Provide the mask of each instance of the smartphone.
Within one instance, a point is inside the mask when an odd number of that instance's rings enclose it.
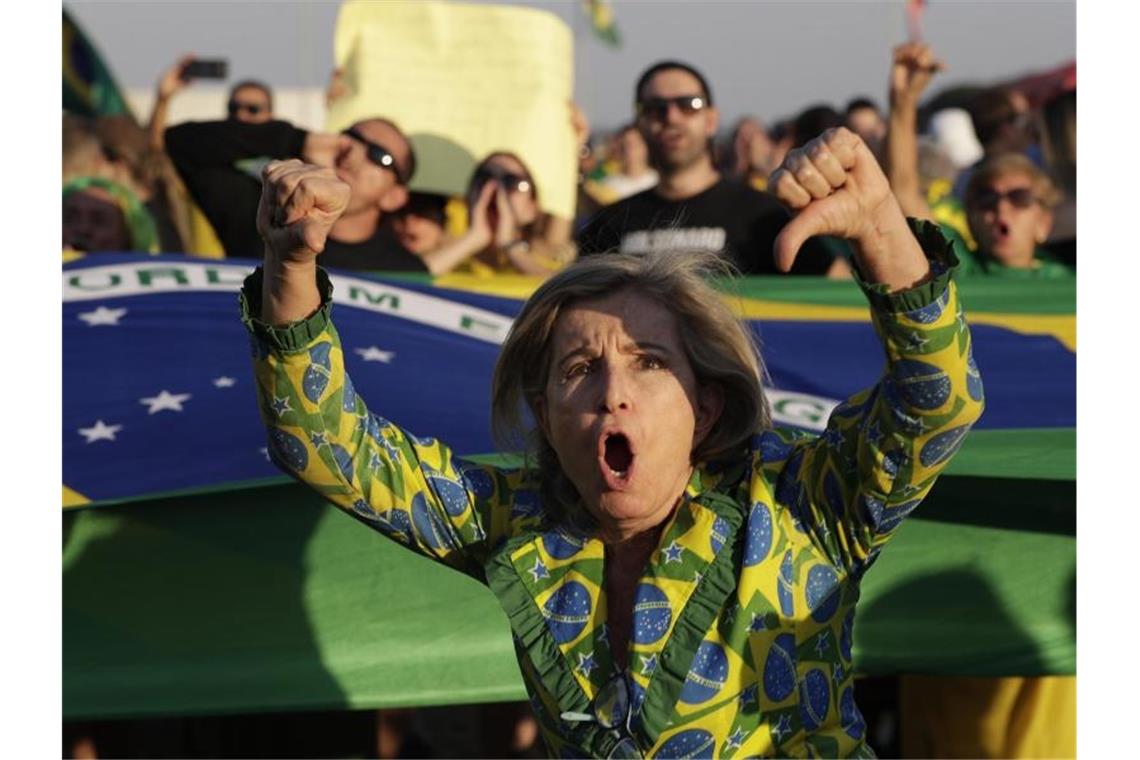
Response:
[[[227,78],[228,62],[223,59],[196,59],[187,64],[183,69],[181,76],[186,80],[198,78],[205,79],[223,79]]]

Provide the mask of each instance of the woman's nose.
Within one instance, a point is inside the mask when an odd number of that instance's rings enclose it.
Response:
[[[601,371],[600,384],[600,406],[605,411],[611,413],[632,408],[632,386],[626,372],[617,367],[607,366]]]

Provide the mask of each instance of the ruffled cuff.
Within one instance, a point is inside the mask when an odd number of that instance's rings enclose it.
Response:
[[[890,287],[883,283],[871,283],[864,280],[857,267],[853,267],[856,280],[865,293],[873,308],[880,311],[892,313],[912,312],[927,306],[936,301],[946,290],[951,278],[959,263],[952,241],[944,235],[936,223],[912,218],[907,218],[908,225],[918,241],[931,266],[932,275],[928,281],[909,289],[895,293],[889,293]]]
[[[330,321],[331,301],[333,287],[326,271],[318,266],[316,270],[316,279],[321,298],[321,305],[312,315],[282,327],[276,327],[260,320],[263,279],[263,267],[259,267],[244,280],[239,297],[242,321],[250,332],[272,349],[285,353],[293,353],[307,349],[326,329]]]

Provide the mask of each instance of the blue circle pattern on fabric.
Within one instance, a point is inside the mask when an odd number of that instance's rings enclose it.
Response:
[[[354,387],[350,377],[346,374],[344,377],[344,382],[342,394],[342,410],[349,413],[354,413],[355,409],[356,395]]]
[[[706,641],[701,643],[694,658],[679,697],[680,701],[689,704],[698,704],[713,698],[721,689],[727,680],[729,665],[724,649],[716,643]]]
[[[659,641],[669,629],[672,618],[672,610],[667,596],[663,590],[652,584],[642,583],[636,588],[633,610],[632,638],[636,644],[645,645]]]
[[[912,406],[925,410],[937,409],[944,405],[951,395],[952,384],[946,373],[937,366],[917,360],[901,359],[894,364],[892,372],[898,382],[903,396]]]
[[[467,492],[461,484],[439,474],[429,476],[427,480],[430,487],[435,491],[448,515],[455,517],[462,515],[468,506],[468,497]]]
[[[726,539],[730,529],[729,523],[723,518],[718,516],[714,522],[710,535],[710,546],[711,550],[714,555],[718,553],[722,547]]]
[[[796,656],[794,635],[789,633],[777,635],[767,655],[763,670],[763,686],[766,697],[773,702],[780,702],[786,699],[793,693],[796,683]]]
[[[777,581],[778,585],[777,594],[782,614],[786,617],[792,617],[794,613],[793,579],[793,562],[792,549],[787,550],[781,563],[779,575]]]
[[[268,432],[271,447],[277,459],[291,470],[299,472],[304,470],[307,466],[308,453],[302,441],[298,438],[277,428],[270,428]]]
[[[371,521],[379,520],[379,516],[364,499],[357,499],[352,506],[352,510],[357,514]]]
[[[942,315],[948,303],[949,295],[949,290],[947,289],[934,301],[927,305],[911,311],[905,312],[904,315],[911,321],[921,324],[932,324]]]
[[[830,681],[821,668],[816,668],[809,671],[800,685],[800,707],[801,719],[806,730],[813,731],[823,724],[826,719],[829,710],[830,694]]]
[[[392,508],[388,510],[380,515],[388,524],[391,528],[385,532],[406,543],[411,543],[413,539],[413,534],[410,516],[405,510]]]
[[[347,483],[352,483],[353,479],[353,461],[347,450],[338,444],[332,443],[330,447],[333,457],[341,474]]]
[[[689,729],[680,732],[671,737],[663,744],[653,756],[655,758],[680,758],[696,760],[710,760],[714,757],[715,741],[712,733],[703,729]]]
[[[567,534],[563,531],[558,529],[545,533],[542,538],[543,544],[548,554],[554,559],[563,560],[569,559],[582,550],[584,546],[583,542]]]
[[[984,395],[983,384],[981,379],[980,372],[975,362],[971,346],[968,356],[966,382],[968,394],[972,400],[982,402]]]
[[[759,446],[762,462],[766,464],[775,463],[786,459],[790,454],[792,450],[792,445],[786,442],[775,432],[769,431],[760,435],[759,442]]]
[[[824,623],[831,619],[837,610],[840,602],[840,588],[838,574],[829,566],[820,564],[812,567],[808,572],[805,593],[811,616],[817,623]]]
[[[841,726],[845,733],[852,738],[859,739],[865,735],[866,727],[865,721],[855,702],[854,695],[854,690],[853,686],[848,686],[842,693],[839,701],[840,719]]]
[[[539,515],[542,511],[541,502],[539,495],[536,491],[528,489],[521,489],[514,492],[511,510],[511,514],[512,518],[531,517]]]
[[[331,376],[330,343],[320,343],[309,350],[310,364],[306,369],[302,381],[302,390],[306,398],[313,403],[318,403],[328,384]]]
[[[840,638],[840,653],[843,660],[850,663],[852,657],[853,629],[855,615],[853,607],[848,612],[843,621]]]
[[[932,437],[923,445],[919,455],[920,462],[927,468],[943,462],[952,456],[961,445],[970,429],[970,425],[963,425],[940,433]]]
[[[430,507],[424,494],[421,492],[414,495],[412,503],[412,521],[415,532],[419,539],[433,549],[451,549],[455,548],[451,533],[441,517]]]
[[[473,464],[464,463],[460,465],[459,470],[463,483],[478,499],[490,499],[494,493],[494,483],[492,477],[482,468]]]
[[[749,513],[743,558],[743,565],[747,567],[756,565],[766,559],[771,549],[773,538],[773,522],[769,506],[761,502],[753,502]]]
[[[566,644],[577,638],[583,631],[589,619],[592,604],[589,592],[581,582],[571,580],[556,591],[546,602],[543,607],[543,614],[556,641],[560,644]]]

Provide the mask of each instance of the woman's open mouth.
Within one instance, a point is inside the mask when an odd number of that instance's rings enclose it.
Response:
[[[631,476],[635,455],[627,435],[620,433],[610,433],[603,436],[600,455],[603,476],[610,488],[620,490],[627,486]]]

